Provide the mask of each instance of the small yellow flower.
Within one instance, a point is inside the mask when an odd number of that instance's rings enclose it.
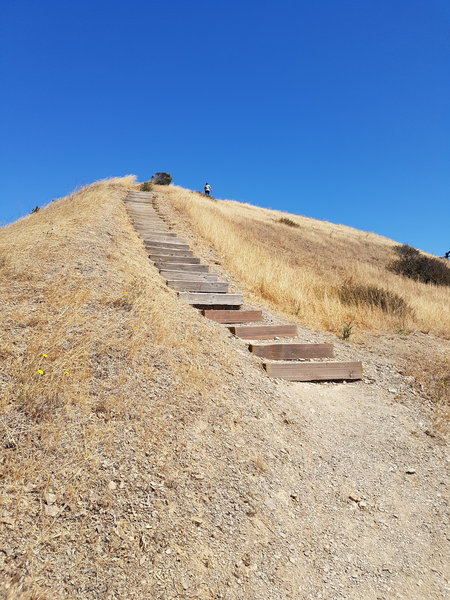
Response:
[[[47,358],[49,356],[47,354],[43,353],[42,356],[43,357]]]
[[[70,375],[70,372],[66,370],[65,369],[64,374],[69,375]]]
[[[37,371],[40,375],[44,375],[44,371],[42,369],[38,369]]]
[[[441,387],[442,386],[445,386],[445,382],[440,382]]]
[[[128,294],[130,292],[123,292],[123,294]]]

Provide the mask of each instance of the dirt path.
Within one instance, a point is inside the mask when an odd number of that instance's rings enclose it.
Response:
[[[271,431],[269,454],[277,455],[275,472],[266,475],[266,506],[279,526],[285,542],[281,547],[275,542],[271,559],[278,576],[292,582],[292,598],[357,599],[414,599],[447,598],[450,591],[448,584],[448,508],[446,492],[449,459],[443,442],[427,435],[431,414],[411,386],[411,379],[401,374],[390,357],[340,342],[335,337],[300,328],[301,339],[309,342],[332,341],[337,345],[336,354],[339,359],[362,359],[365,366],[365,381],[351,384],[314,384],[278,382],[275,402],[261,420]],[[190,234],[187,224],[162,199],[161,210],[194,245],[197,254],[221,271],[215,253]],[[256,588],[249,585],[241,595],[223,595],[224,598],[259,598]],[[283,317],[265,310],[267,322],[284,321]],[[245,343],[237,341],[245,361]],[[232,277],[222,273],[232,284]]]

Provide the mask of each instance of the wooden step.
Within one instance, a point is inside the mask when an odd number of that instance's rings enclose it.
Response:
[[[205,317],[219,323],[234,323],[257,322],[263,320],[262,311],[256,310],[257,311],[243,310],[203,310],[202,313]]]
[[[163,261],[155,261],[155,266],[161,271],[169,269],[175,269],[179,271],[181,270],[207,273],[209,270],[209,266],[207,265],[195,263],[190,263],[186,264],[182,263],[174,263]]]
[[[161,254],[157,253],[148,255],[151,257],[155,256],[155,258],[150,258],[155,262],[163,262],[166,264],[174,263],[175,264],[200,264],[200,259],[195,257],[188,256],[170,255]],[[177,268],[176,270],[181,270]]]
[[[285,379],[291,381],[311,381],[356,380],[362,378],[362,362],[325,362],[323,363],[265,363],[264,366],[269,376],[274,378]]]
[[[239,294],[202,293],[180,292],[178,294],[183,301],[195,306],[205,306],[209,305],[220,306],[239,306],[243,304],[243,296]]]
[[[167,247],[171,247],[175,244],[182,244],[186,245],[186,240],[174,237],[160,236],[155,236],[154,234],[150,234],[146,233],[142,237],[144,241],[144,245],[151,247],[154,242],[160,242],[162,243],[166,241]]]
[[[293,325],[264,325],[260,326],[229,327],[229,331],[238,337],[245,339],[271,339],[275,337],[295,337],[297,334],[297,326]]]
[[[157,238],[163,237],[164,238],[177,238],[177,234],[174,232],[172,232],[167,229],[161,229],[157,230],[150,230],[146,232],[146,235],[150,236],[154,236]]]
[[[158,260],[163,259],[166,257],[183,257],[181,258],[193,257],[192,251],[183,251],[167,250],[163,252],[156,252],[155,249],[149,251],[149,256],[151,260]]]
[[[195,280],[188,281],[176,280],[167,280],[166,284],[173,289],[178,291],[193,292],[204,292],[227,293],[229,288],[229,284],[221,282],[211,282]]]
[[[160,275],[164,278],[168,280],[176,280],[199,281],[217,281],[218,276],[216,274],[202,273],[196,273],[191,271],[187,272],[182,271],[170,270],[161,270]]]
[[[187,244],[179,243],[170,243],[166,241],[162,242],[152,241],[147,241],[146,240],[145,245],[147,249],[158,248],[167,248],[185,250],[189,250],[189,246]]]
[[[295,360],[305,358],[329,358],[334,356],[334,349],[332,344],[301,344],[291,343],[287,344],[279,343],[281,344],[259,345],[249,345],[249,350],[256,355],[267,359],[276,360]]]

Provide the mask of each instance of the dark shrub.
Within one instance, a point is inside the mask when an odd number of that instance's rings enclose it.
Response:
[[[421,282],[446,286],[450,286],[450,268],[440,259],[427,256],[421,253],[416,249],[407,245],[396,246],[395,251],[399,257],[389,265],[389,269],[396,273]]]
[[[40,207],[39,206],[35,206],[31,211],[30,214],[37,213],[40,209]]]
[[[152,182],[150,181],[149,181],[142,183],[140,186],[140,191],[145,191],[147,192],[152,191]]]
[[[399,316],[405,316],[412,311],[404,299],[395,293],[388,290],[371,285],[356,285],[349,281],[343,284],[338,290],[338,294],[341,301],[346,304],[352,304],[360,306],[364,305],[373,308],[378,308],[384,312]]]
[[[163,172],[157,172],[152,176],[151,181],[156,184],[159,185],[169,185],[172,181],[172,177],[169,173]]]
[[[290,219],[288,218],[283,217],[278,220],[279,223],[292,227],[299,227],[299,224],[298,224]]]

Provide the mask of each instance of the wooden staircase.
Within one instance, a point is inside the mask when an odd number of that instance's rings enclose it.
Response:
[[[210,320],[227,325],[231,333],[244,340],[256,341],[261,340],[276,340],[280,338],[296,338],[298,334],[297,326],[293,324],[274,325],[264,324],[262,310],[241,310],[244,300],[241,294],[229,292],[229,283],[218,280],[218,275],[209,272],[209,266],[201,263],[199,258],[194,257],[186,240],[180,238],[163,219],[153,205],[153,193],[132,191],[126,199],[127,208],[136,229],[142,238],[150,260],[152,260],[169,287],[175,290],[181,300],[201,310],[202,314]],[[334,356],[333,344],[307,344],[289,341],[269,344],[248,344],[249,351],[265,360],[262,364],[269,376],[290,381],[329,381],[356,380],[362,378],[362,362],[317,362]]]

